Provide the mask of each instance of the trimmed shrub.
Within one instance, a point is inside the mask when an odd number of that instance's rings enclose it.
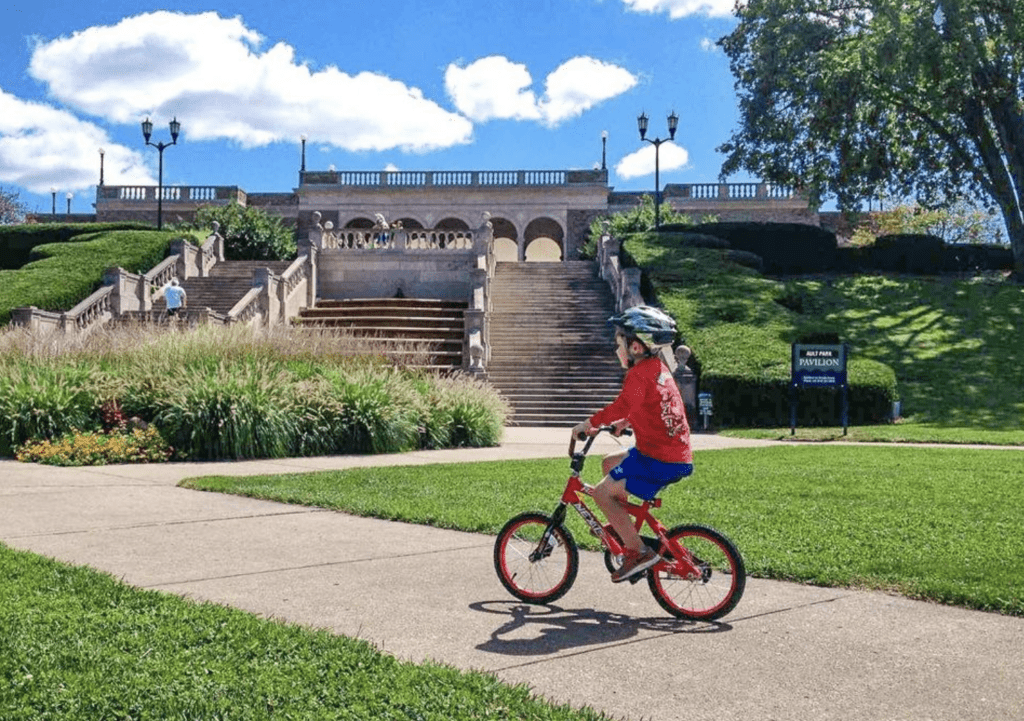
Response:
[[[10,226],[0,226],[0,269],[17,269],[30,262],[32,251],[36,246],[57,243],[77,242],[87,235],[118,230],[151,230],[151,227],[141,223],[113,223],[67,224],[52,223]]]
[[[686,228],[687,232],[710,235],[724,239],[735,249],[750,252],[763,258],[765,272],[772,274],[783,274],[821,272],[834,267],[837,243],[835,234],[819,227],[796,223],[776,223],[734,222],[730,223],[707,223]]]
[[[873,245],[868,246],[870,257],[875,268],[885,271],[924,274],[937,274],[943,270],[945,258],[945,242],[936,236],[919,234],[899,234],[878,237]]]
[[[71,309],[101,286],[104,271],[111,267],[121,267],[133,272],[146,272],[166,257],[171,243],[179,234],[168,231],[129,231],[121,230],[75,236],[74,242],[54,243],[36,246],[32,254],[38,258],[17,270],[0,270],[0,326],[9,323],[12,308],[34,306],[43,310],[58,312]]]

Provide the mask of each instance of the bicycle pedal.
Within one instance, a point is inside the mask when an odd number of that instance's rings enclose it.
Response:
[[[639,573],[634,574],[627,579],[630,584],[635,584],[645,577],[646,577],[649,572],[650,571],[646,570]]]

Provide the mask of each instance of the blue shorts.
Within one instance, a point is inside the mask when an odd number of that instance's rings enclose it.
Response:
[[[644,456],[634,447],[629,450],[625,459],[608,473],[615,480],[625,480],[627,492],[646,500],[651,500],[666,486],[692,474],[694,465],[687,463],[674,463],[664,462]]]

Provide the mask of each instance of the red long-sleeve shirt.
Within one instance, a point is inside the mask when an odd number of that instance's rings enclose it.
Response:
[[[676,463],[692,463],[692,453],[690,443],[690,431],[679,389],[666,365],[657,357],[649,357],[636,364],[626,372],[621,393],[611,404],[591,416],[590,423],[595,426],[606,425],[622,419],[627,419],[633,428],[637,450],[643,455],[663,462]]]

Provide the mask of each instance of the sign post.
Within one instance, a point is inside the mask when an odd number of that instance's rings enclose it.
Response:
[[[713,403],[712,394],[709,392],[702,392],[698,394],[699,413],[702,417],[703,427],[705,431],[709,428],[709,417],[713,415]]]
[[[847,435],[848,421],[848,398],[847,365],[848,348],[845,344],[832,345],[792,344],[792,367],[790,397],[791,435],[795,435],[797,408],[797,389],[807,387],[818,387],[841,388],[842,400],[841,420],[843,428],[843,436]]]

